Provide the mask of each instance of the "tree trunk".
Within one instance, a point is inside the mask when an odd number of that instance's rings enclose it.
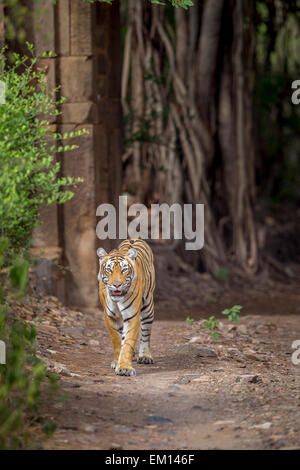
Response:
[[[182,9],[169,10],[145,3],[137,6],[135,0],[129,0],[126,21],[127,30],[124,59],[122,97],[124,112],[127,116],[126,136],[128,144],[123,159],[125,163],[127,190],[136,186],[135,196],[143,202],[150,203],[152,199],[170,203],[176,202],[205,203],[205,246],[203,251],[205,268],[213,273],[232,260],[246,272],[257,271],[258,258],[253,208],[255,195],[252,105],[255,37],[254,24],[254,0],[245,4],[240,0],[206,0],[203,6],[197,4],[186,12]],[[147,173],[152,175],[152,193],[142,184],[145,180]]]

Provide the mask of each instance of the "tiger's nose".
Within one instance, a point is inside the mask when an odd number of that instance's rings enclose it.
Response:
[[[122,286],[122,283],[116,282],[114,282],[113,285],[115,288],[118,288]]]

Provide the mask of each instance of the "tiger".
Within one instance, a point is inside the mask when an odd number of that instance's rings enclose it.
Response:
[[[129,239],[121,242],[118,248],[108,253],[102,248],[98,248],[97,253],[99,260],[99,271],[98,276],[100,301],[103,308],[106,325],[110,335],[114,351],[114,358],[111,365],[117,375],[128,376],[137,375],[132,363],[136,344],[140,332],[140,342],[137,362],[143,364],[152,364],[153,360],[150,349],[151,330],[154,317],[154,304],[155,274],[153,253],[150,247],[143,239]]]

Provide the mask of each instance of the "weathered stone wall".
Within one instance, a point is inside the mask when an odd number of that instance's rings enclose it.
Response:
[[[115,1],[113,6],[102,4],[91,5],[81,0],[59,0],[56,6],[52,6],[48,0],[44,0],[31,8],[43,8],[45,12],[34,19],[34,40],[37,51],[54,50],[58,56],[54,59],[41,60],[48,68],[49,86],[61,85],[60,94],[68,99],[62,106],[62,115],[56,124],[61,133],[85,127],[90,133],[76,140],[80,149],[65,153],[59,157],[61,161],[62,174],[85,178],[84,182],[79,185],[72,200],[61,206],[52,206],[41,211],[41,215],[44,225],[35,231],[33,249],[40,258],[37,271],[39,288],[46,293],[50,292],[59,296],[64,303],[81,307],[94,307],[98,305],[97,281],[98,261],[96,255],[96,249],[100,242],[96,238],[96,207],[103,202],[115,203],[120,192],[121,168],[121,118],[120,91],[121,59],[119,5]],[[55,267],[51,261],[56,258],[63,269]]]

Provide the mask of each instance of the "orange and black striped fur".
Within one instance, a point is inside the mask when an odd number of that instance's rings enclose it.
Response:
[[[138,239],[124,240],[116,249],[107,254],[102,247],[97,250],[100,265],[98,274],[100,300],[104,310],[105,319],[111,338],[114,350],[114,359],[111,365],[117,375],[137,375],[132,365],[133,356],[137,340],[140,332],[140,342],[138,363],[149,364],[153,362],[150,350],[150,340],[152,323],[154,318],[154,311],[153,294],[155,286],[155,275],[152,250],[145,241]]]

